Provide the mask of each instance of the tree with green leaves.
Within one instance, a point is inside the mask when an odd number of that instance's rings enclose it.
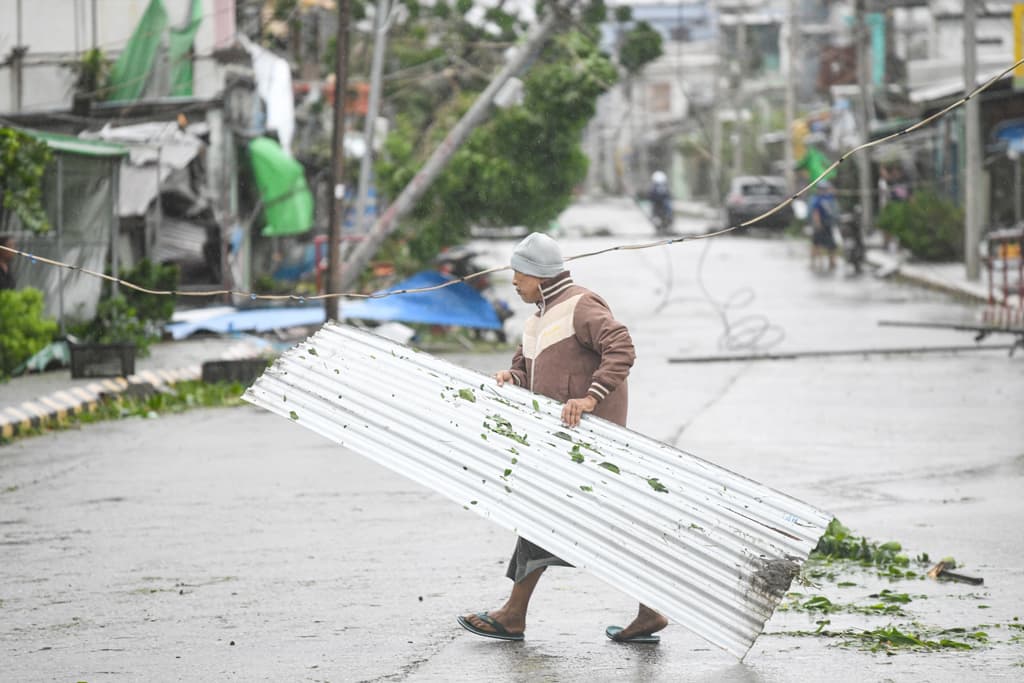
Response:
[[[662,41],[661,35],[647,22],[641,21],[623,34],[621,43],[619,47],[619,64],[631,75],[637,75],[646,64],[658,58],[663,54]]]
[[[31,287],[18,290],[8,290],[0,291],[0,330],[4,330],[0,337],[0,381],[4,380],[17,367],[51,342],[57,330],[57,322],[44,317],[44,302],[42,292]]]
[[[0,233],[12,229],[14,217],[18,218],[23,228],[40,233],[48,231],[50,227],[42,201],[42,182],[53,154],[46,143],[16,129],[0,127]]]
[[[476,129],[410,215],[402,232],[383,247],[384,257],[398,262],[407,257],[417,262],[433,257],[441,247],[465,240],[472,224],[519,225],[542,229],[568,205],[574,188],[585,178],[588,162],[580,147],[584,127],[594,114],[597,98],[617,81],[614,64],[599,51],[597,25],[605,16],[603,3],[593,2],[572,16],[569,29],[549,42],[524,78],[523,104],[496,110],[490,120]],[[468,0],[461,0],[452,7],[441,2],[433,8],[419,7],[417,18],[398,28],[391,39],[391,73],[385,93],[386,106],[395,113],[395,127],[385,143],[386,157],[378,163],[378,187],[386,196],[397,196],[487,84],[526,24],[500,6],[484,11],[482,22],[474,23],[468,18],[475,6]]]

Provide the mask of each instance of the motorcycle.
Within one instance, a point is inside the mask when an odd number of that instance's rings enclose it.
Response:
[[[838,222],[838,228],[842,252],[844,260],[853,267],[855,274],[861,274],[865,257],[865,250],[860,225],[860,206],[855,206],[851,212],[841,212]]]
[[[639,209],[653,226],[657,235],[661,236],[671,234],[674,223],[674,209],[670,198],[666,195],[658,196],[653,193],[649,192],[645,194],[639,193],[633,198]]]
[[[667,235],[671,233],[674,220],[674,212],[670,200],[664,200],[652,202],[652,216],[655,229],[657,235]]]

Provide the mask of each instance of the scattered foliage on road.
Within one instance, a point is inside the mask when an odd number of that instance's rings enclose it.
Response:
[[[929,595],[886,588],[843,600],[829,590],[830,595],[789,592],[778,608],[779,612],[801,612],[817,618],[815,631],[791,630],[777,632],[772,635],[827,638],[835,645],[891,655],[904,651],[925,652],[972,649],[993,644],[989,631],[1006,630],[1010,638],[998,642],[1014,643],[1019,640],[1021,625],[1016,617],[1013,623],[991,623],[968,627],[940,628],[922,624],[921,615],[913,613],[914,605]],[[856,589],[881,580],[891,582],[912,580],[923,581],[927,579],[927,568],[932,562],[926,552],[912,558],[903,552],[903,545],[894,541],[879,543],[854,534],[834,518],[804,566],[798,581],[804,586],[821,589],[820,581],[831,582],[844,596],[857,594]],[[830,615],[862,614],[869,619],[862,627],[829,630],[832,620]],[[910,623],[877,625],[871,623],[871,617],[908,619]],[[985,600],[989,595],[969,593],[958,596],[965,599]],[[946,559],[952,565],[956,565],[951,557]]]

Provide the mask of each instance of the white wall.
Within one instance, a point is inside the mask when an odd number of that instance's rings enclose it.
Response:
[[[112,58],[116,58],[127,42],[151,0],[20,0],[0,0],[0,62],[18,42],[18,7],[21,7],[21,43],[29,47],[24,72],[23,110],[68,109],[70,105],[73,74],[59,63],[71,60],[93,46],[94,34],[97,44]],[[215,48],[230,44],[234,31],[235,0],[203,0],[203,19],[196,37],[195,94],[198,98],[215,95],[220,87],[214,64],[208,57]],[[182,26],[190,16],[191,0],[163,0],[172,26]],[[0,67],[0,113],[13,111],[10,68]],[[94,18],[92,11],[94,7],[98,10]]]

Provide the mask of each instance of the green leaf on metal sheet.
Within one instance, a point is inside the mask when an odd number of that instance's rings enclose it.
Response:
[[[670,491],[656,478],[650,478],[646,481],[651,487],[654,491],[659,492],[667,493]]]

